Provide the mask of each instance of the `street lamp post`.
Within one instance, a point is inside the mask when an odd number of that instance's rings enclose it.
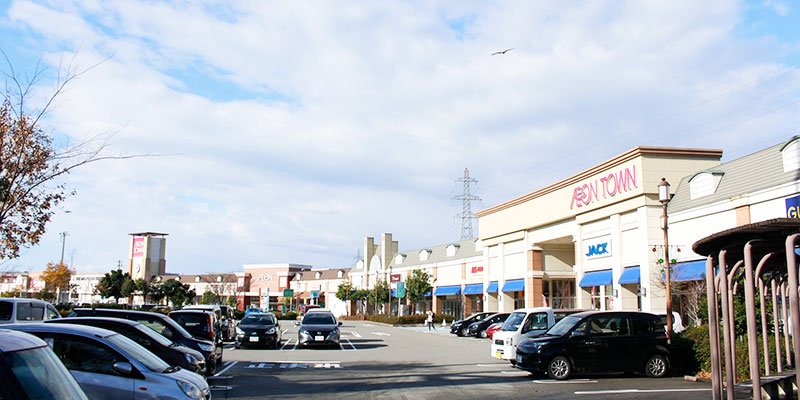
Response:
[[[671,199],[670,194],[670,185],[663,176],[658,184],[659,201],[662,203],[663,213],[664,250],[664,261],[666,266],[665,271],[666,301],[666,319],[668,336],[671,337],[673,332],[672,303],[671,292],[671,269],[669,255],[668,224],[667,205]]]
[[[68,232],[62,232],[58,235],[60,235],[62,243],[61,250],[61,259],[60,264],[63,265],[64,261],[64,257],[65,243],[66,237],[68,234]]]

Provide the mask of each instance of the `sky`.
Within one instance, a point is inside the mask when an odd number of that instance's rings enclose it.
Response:
[[[62,181],[74,193],[55,214],[39,244],[2,263],[3,267],[37,272],[61,256],[80,273],[105,272],[128,260],[129,232],[168,232],[166,260],[168,273],[238,272],[245,263],[298,263],[320,268],[352,266],[366,237],[391,232],[403,251],[455,242],[461,239],[461,183],[465,168],[477,182],[470,192],[483,200],[471,205],[475,212],[551,184],[640,145],[723,149],[725,162],[800,135],[800,7],[796,1],[526,1],[384,1],[288,2],[266,1],[0,1],[0,46],[10,63],[0,63],[0,71],[30,77],[38,63],[48,69],[27,100],[32,113],[51,96],[59,72],[85,71],[58,95],[39,126],[64,146],[98,134],[114,134],[106,154],[148,156],[94,163],[73,171]]]

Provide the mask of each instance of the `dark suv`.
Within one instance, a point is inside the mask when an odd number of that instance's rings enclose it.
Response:
[[[575,371],[598,372],[642,372],[651,377],[661,377],[667,374],[669,367],[669,343],[663,324],[657,315],[640,312],[625,312],[617,311],[607,312],[593,311],[574,314],[566,317],[556,324],[540,337],[527,339],[520,342],[516,351],[516,367],[531,372],[545,372],[552,378],[560,380],[566,379]]]

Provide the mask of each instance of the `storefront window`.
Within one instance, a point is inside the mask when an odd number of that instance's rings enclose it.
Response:
[[[514,292],[514,309],[526,308],[525,307],[525,303],[524,292],[516,291],[518,292]]]
[[[556,309],[575,308],[575,280],[568,279],[566,280],[553,280],[546,282],[543,286],[544,295],[547,300],[546,305]]]
[[[604,287],[605,310],[614,310],[614,301],[615,299],[613,295],[613,287],[612,285],[608,285]]]

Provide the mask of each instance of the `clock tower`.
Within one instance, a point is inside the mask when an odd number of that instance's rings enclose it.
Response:
[[[128,266],[128,271],[133,280],[141,278],[150,281],[153,276],[166,274],[165,246],[167,233],[146,232],[140,233],[130,233],[131,237]]]

